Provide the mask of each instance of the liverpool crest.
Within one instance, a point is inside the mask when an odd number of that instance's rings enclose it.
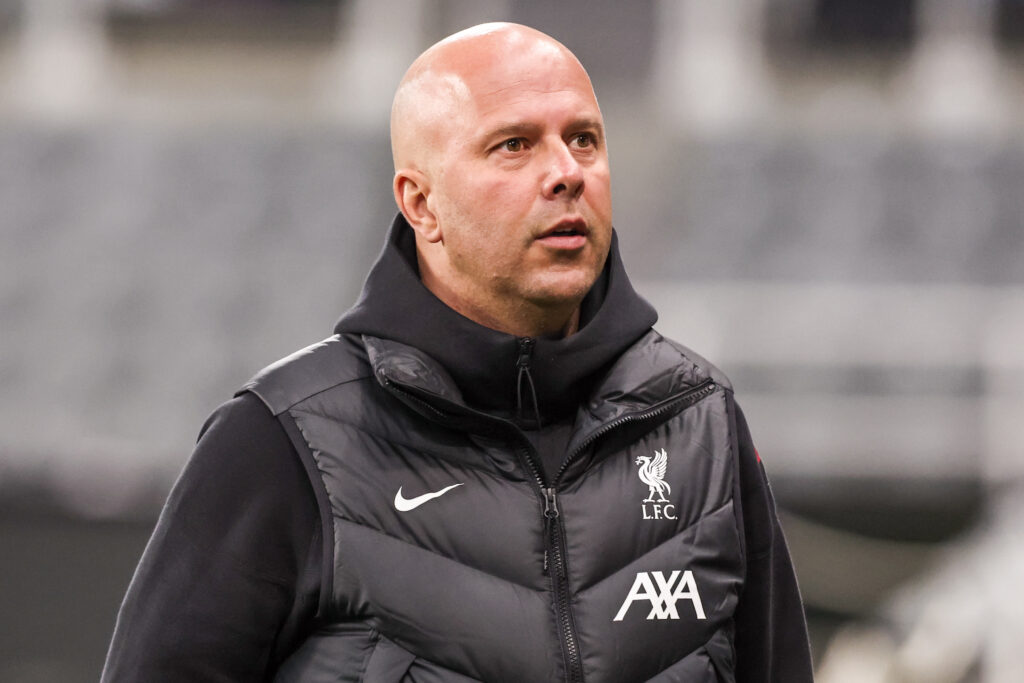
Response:
[[[671,487],[665,480],[667,470],[668,458],[665,449],[655,451],[653,457],[642,455],[636,459],[635,464],[639,466],[638,476],[643,483],[648,486],[648,495],[642,502],[643,519],[676,519],[673,506],[667,496],[671,494]]]

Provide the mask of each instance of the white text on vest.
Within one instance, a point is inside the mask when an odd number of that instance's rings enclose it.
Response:
[[[661,571],[639,572],[629,593],[613,620],[621,622],[633,601],[648,600],[653,607],[645,619],[680,619],[675,603],[681,599],[691,600],[697,619],[706,619],[705,614],[692,572],[688,571],[673,570],[667,579]]]

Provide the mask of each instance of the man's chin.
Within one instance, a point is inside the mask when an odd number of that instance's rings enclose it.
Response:
[[[535,305],[547,308],[559,308],[579,305],[590,290],[597,278],[597,274],[581,273],[572,273],[538,284],[530,293],[528,297]]]

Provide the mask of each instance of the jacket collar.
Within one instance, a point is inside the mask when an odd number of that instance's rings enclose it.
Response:
[[[568,446],[569,453],[608,430],[613,425],[656,418],[662,412],[666,418],[714,390],[716,385],[731,388],[727,379],[715,368],[688,350],[651,330],[617,358],[607,373],[594,383],[593,393],[576,407],[573,436]],[[476,431],[489,432],[493,427],[504,428],[494,418],[503,419],[502,415],[486,414],[464,402],[461,393],[449,373],[434,359],[417,349],[399,342],[364,335],[362,339],[375,377],[384,386],[392,390],[415,411],[450,425],[461,424]]]
[[[335,332],[366,335],[398,343],[417,351],[413,354],[402,354],[405,363],[429,361],[434,368],[420,377],[432,376],[430,390],[472,408],[506,418],[515,414],[517,405],[517,366],[521,339],[480,325],[451,309],[432,294],[419,280],[413,231],[400,214],[394,220],[382,252],[370,272],[359,300],[338,322]],[[626,349],[648,332],[658,317],[653,308],[635,292],[627,277],[619,253],[615,234],[604,270],[582,304],[580,331],[565,339],[536,339],[530,361],[530,373],[536,392],[539,410],[544,420],[568,417],[591,393],[597,380],[604,375]],[[403,369],[412,377],[418,374],[411,364]]]

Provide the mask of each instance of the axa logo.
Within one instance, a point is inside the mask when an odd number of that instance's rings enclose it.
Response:
[[[680,600],[685,600],[691,603],[697,619],[702,620],[706,619],[701,600],[692,571],[673,570],[666,579],[662,571],[644,572],[638,573],[630,591],[613,620],[621,622],[634,602],[650,602],[651,608],[645,619],[681,619],[676,603]]]
[[[668,461],[667,453],[664,449],[654,452],[653,458],[643,455],[638,457],[634,463],[639,466],[638,475],[641,481],[649,487],[648,497],[642,501],[642,511],[643,519],[677,519],[674,506],[667,497],[671,492],[671,487],[665,480]]]

